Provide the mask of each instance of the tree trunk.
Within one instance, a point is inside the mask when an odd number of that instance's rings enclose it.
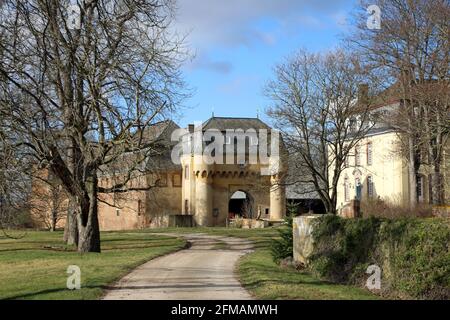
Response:
[[[98,220],[97,199],[97,181],[96,177],[92,177],[86,182],[87,194],[80,202],[80,213],[78,216],[78,236],[79,234],[78,249],[79,252],[101,252],[100,241],[100,233]]]
[[[432,176],[432,182],[431,180],[432,186],[432,204],[435,205],[442,205],[443,203],[443,194],[442,177],[440,172],[440,168],[439,164],[435,164],[433,172],[431,176]]]
[[[78,246],[78,239],[79,241],[78,233],[78,229],[77,214],[75,200],[70,197],[69,200],[69,204],[68,208],[65,228],[64,233],[64,241],[69,245],[74,245]]]
[[[51,226],[51,230],[53,233],[56,229],[57,217],[57,212],[54,210],[52,210],[52,217]]]
[[[409,169],[408,171],[409,175],[410,203],[410,208],[413,209],[416,207],[417,203],[417,194],[416,190],[417,186],[416,163],[415,146],[413,136],[412,138],[411,135],[408,137],[409,167],[408,165]]]

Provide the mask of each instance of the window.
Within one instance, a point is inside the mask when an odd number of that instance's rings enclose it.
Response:
[[[417,198],[419,202],[423,202],[423,176],[417,176],[416,181],[417,179],[417,185],[416,183],[417,188],[416,193],[417,191]]]
[[[355,166],[360,166],[361,164],[361,159],[360,148],[361,147],[357,146],[355,148]]]
[[[142,201],[140,200],[138,200],[137,212],[138,216],[141,216],[142,212]]]
[[[428,177],[428,187],[429,201],[430,205],[433,201],[433,186],[431,182],[434,180],[432,180],[432,176],[431,173]]]
[[[369,198],[373,198],[374,194],[374,185],[372,176],[368,176],[367,179],[367,193]]]
[[[185,174],[185,179],[188,180],[189,178],[189,166],[185,166],[185,170],[184,168]]]
[[[357,200],[361,200],[362,192],[362,186],[359,178],[355,179],[356,198]]]
[[[167,174],[159,174],[161,175],[156,175],[155,179],[156,181],[156,185],[159,187],[167,187]]]
[[[177,174],[173,174],[172,181],[173,187],[181,187],[181,175],[176,173]]]
[[[116,208],[116,216],[120,216],[120,209]]]
[[[265,214],[268,215],[269,215],[269,208],[266,208],[265,210]]]
[[[186,199],[185,202],[185,209],[184,207],[185,212],[183,213],[188,214],[189,212],[189,200]]]
[[[367,145],[367,165],[372,165],[373,161],[373,157],[372,144],[370,141]]]
[[[355,132],[357,129],[357,122],[356,118],[352,117],[349,122],[350,132]]]

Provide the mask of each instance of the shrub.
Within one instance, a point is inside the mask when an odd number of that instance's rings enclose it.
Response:
[[[322,278],[337,282],[360,285],[364,285],[367,277],[365,273],[368,266],[374,264],[379,266],[382,270],[382,294],[400,297],[424,299],[450,299],[450,255],[449,251],[450,231],[448,220],[435,218],[431,219],[404,218],[396,219],[386,219],[373,217],[366,219],[344,219],[334,216],[326,216],[316,220],[313,233],[315,245],[310,265],[311,270]]]
[[[242,228],[243,226],[243,218],[239,217],[241,216],[236,216],[232,224],[232,227],[237,228]]]
[[[394,196],[394,203],[386,201],[382,199],[373,199],[365,200],[361,202],[361,212],[363,217],[367,218],[372,216],[385,218],[414,217],[432,217],[432,209],[431,205],[423,203],[418,204],[413,210],[408,206],[394,204],[400,202],[400,199],[396,199]]]
[[[290,205],[288,207],[288,214],[285,219],[285,225],[277,230],[279,233],[280,239],[274,239],[271,244],[270,248],[272,257],[274,262],[278,264],[284,259],[288,258],[293,256],[293,217],[296,212],[296,206]]]

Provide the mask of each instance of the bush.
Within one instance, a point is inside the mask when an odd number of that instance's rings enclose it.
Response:
[[[363,217],[367,218],[372,216],[384,218],[415,217],[432,217],[432,209],[431,205],[423,203],[418,204],[413,210],[408,206],[396,204],[400,202],[400,199],[396,199],[395,196],[393,203],[380,199],[373,199],[365,200],[361,202],[361,212]]]
[[[344,219],[334,216],[326,216],[318,219],[315,223],[313,234],[315,245],[310,265],[311,270],[321,277],[332,281],[363,286],[368,276],[365,272],[368,266],[374,264],[379,266],[382,270],[382,284],[381,293],[392,296],[408,298],[427,299],[450,299],[450,255],[449,251],[450,235],[449,221],[435,218],[431,219],[404,218],[398,219],[386,219],[373,217],[366,219]]]
[[[239,217],[241,216],[236,216],[233,221],[231,226],[235,228],[242,228],[243,226],[243,218]]]
[[[288,204],[288,214],[285,219],[285,225],[276,231],[280,232],[279,233],[280,239],[274,239],[271,244],[270,248],[272,257],[274,262],[278,264],[284,259],[289,258],[293,256],[293,218],[297,211],[296,205]]]

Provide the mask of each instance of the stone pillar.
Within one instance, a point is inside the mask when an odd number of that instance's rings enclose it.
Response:
[[[200,172],[196,178],[195,204],[195,218],[197,225],[202,226],[209,226],[212,224],[213,196],[212,183],[211,179],[206,172],[202,173]]]
[[[270,220],[281,220],[285,217],[286,211],[286,204],[285,187],[279,180],[276,176],[271,177],[270,196]]]
[[[293,218],[293,261],[306,265],[308,264],[308,259],[313,252],[314,247],[313,244],[313,238],[312,236],[313,226],[312,222],[317,218],[321,215],[306,215]]]

